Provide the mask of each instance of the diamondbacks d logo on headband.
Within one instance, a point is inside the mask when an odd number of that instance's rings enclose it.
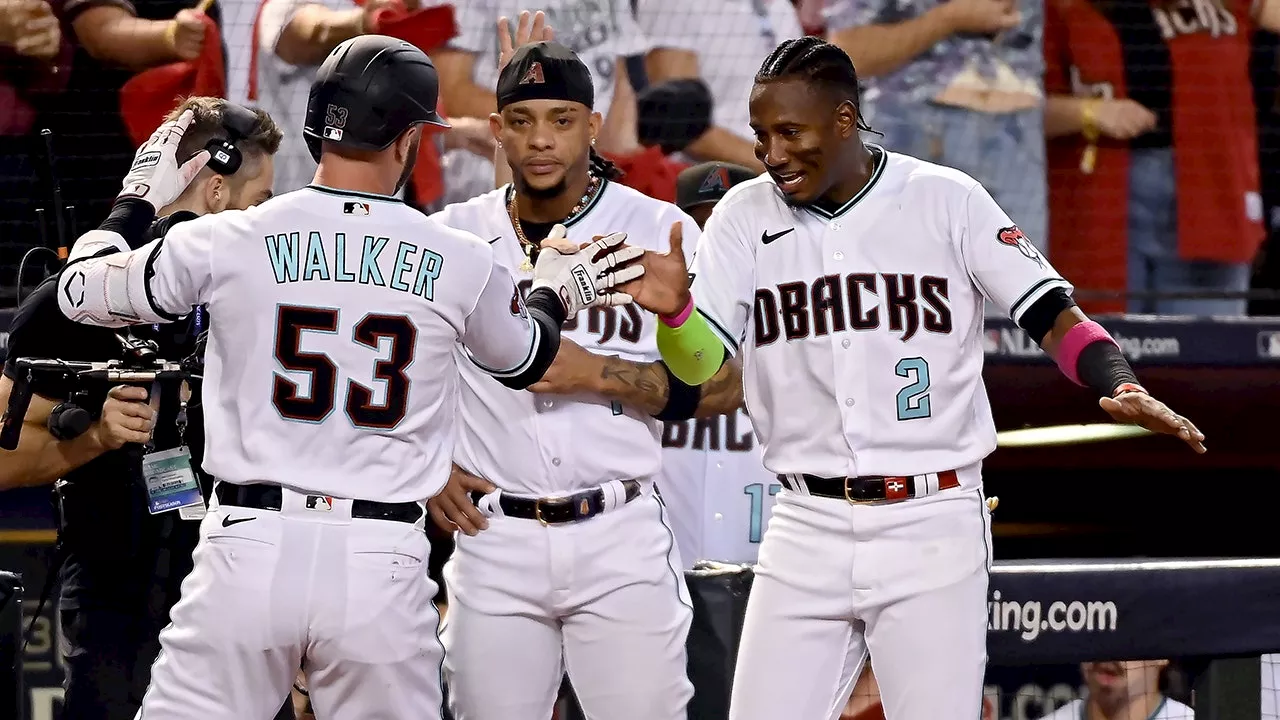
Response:
[[[540,62],[534,62],[524,74],[518,84],[522,85],[529,84],[545,84],[545,79],[542,66]]]

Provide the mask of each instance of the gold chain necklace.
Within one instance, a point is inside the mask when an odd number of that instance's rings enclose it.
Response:
[[[524,259],[519,269],[524,272],[533,272],[533,254],[536,246],[526,237],[519,219],[517,203],[517,195],[513,187],[507,207],[510,220],[524,254]],[[580,200],[571,210],[565,220],[575,218],[588,206],[602,185],[598,176],[591,175],[586,189]]]

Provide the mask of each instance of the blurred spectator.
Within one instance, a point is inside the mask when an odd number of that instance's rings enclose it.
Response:
[[[545,14],[556,41],[570,48],[591,68],[595,93],[595,108],[605,119],[596,147],[603,155],[634,150],[634,117],[609,112],[616,92],[631,91],[624,58],[644,52],[648,46],[626,2],[601,3],[596,0],[547,0],[540,8]],[[494,40],[494,30],[498,17],[510,18],[513,28],[520,12],[529,6],[521,0],[469,0],[457,5],[458,36],[446,47],[430,53],[441,77],[441,94],[451,116],[486,119],[496,110],[495,90],[498,74],[498,47]],[[493,189],[496,180],[492,160],[455,150],[445,154],[444,164],[447,181],[445,202],[460,202]]]
[[[1280,1],[1178,0],[1149,4],[1102,0],[1051,0],[1046,7],[1046,130],[1048,137],[1055,266],[1080,289],[1141,292],[1246,291],[1252,262],[1263,236],[1263,208],[1259,190],[1256,118],[1249,71],[1250,37],[1256,25],[1272,29],[1280,23]],[[1135,297],[1127,302],[1085,304],[1086,310],[1205,315],[1241,315],[1247,306],[1243,299],[1154,299]]]
[[[39,158],[34,126],[42,96],[60,90],[66,82],[71,53],[70,45],[63,37],[58,20],[51,6],[43,0],[0,0],[0,237],[18,249],[35,244],[33,201],[36,197],[32,190],[39,186],[33,156]],[[0,256],[7,273],[15,269],[17,257],[6,254]],[[0,286],[10,287],[8,275],[0,278]]]
[[[694,159],[732,162],[762,173],[764,168],[754,155],[754,135],[750,128],[748,103],[755,75],[762,61],[783,41],[805,35],[792,0],[637,0],[637,20],[653,47],[644,57],[648,82],[653,83],[680,78],[702,78],[710,88],[713,99],[713,126],[690,144],[685,152]]]
[[[195,59],[201,54],[207,27],[201,12],[191,9],[195,0],[55,0],[52,5],[61,18],[63,34],[74,38],[75,50],[67,90],[53,98],[42,118],[54,133],[54,145],[58,158],[56,166],[66,201],[75,205],[78,226],[94,227],[106,216],[137,150],[127,133],[120,112],[120,90],[134,73],[169,63]],[[217,23],[219,8],[215,3],[207,13]],[[68,243],[79,233],[73,227]]]
[[[1086,688],[1085,696],[1071,702],[1044,716],[1043,720],[1194,720],[1194,711],[1186,705],[1165,696],[1163,689],[1163,677],[1169,665],[1169,660],[1149,660],[1145,661],[1114,661],[1083,663],[1081,669]]]
[[[870,127],[884,135],[884,147],[964,171],[982,184],[1043,253],[1048,249],[1042,78],[1043,3],[1039,0],[828,0],[825,14],[829,39],[850,54],[864,86],[861,110]]]
[[[287,134],[277,161],[276,192],[288,192],[310,184],[317,166],[302,135],[307,100],[315,70],[339,43],[361,34],[378,33],[404,40],[429,53],[455,35],[452,5],[438,0],[321,0],[262,0],[254,37],[248,92],[250,99],[279,119]],[[494,144],[486,119],[457,118],[449,120],[453,128],[443,130],[435,142],[421,143],[417,165],[404,191],[406,199],[422,210],[437,205],[443,193],[440,165],[440,151],[452,149],[492,157]],[[441,113],[447,112],[447,100],[441,97]]]

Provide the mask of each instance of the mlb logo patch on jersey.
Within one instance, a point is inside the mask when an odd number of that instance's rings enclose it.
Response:
[[[332,511],[332,507],[333,501],[331,496],[323,496],[309,495],[306,498],[305,508],[309,510],[313,510],[321,512],[328,512]]]
[[[367,203],[355,201],[348,201],[344,203],[344,214],[360,216],[368,216],[371,211],[371,206]]]

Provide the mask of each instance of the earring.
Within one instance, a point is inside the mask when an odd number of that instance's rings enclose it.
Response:
[[[597,141],[596,138],[593,137],[590,142],[591,146],[595,146]]]
[[[497,147],[500,148],[504,147],[503,146],[501,141],[498,141],[497,143]]]

